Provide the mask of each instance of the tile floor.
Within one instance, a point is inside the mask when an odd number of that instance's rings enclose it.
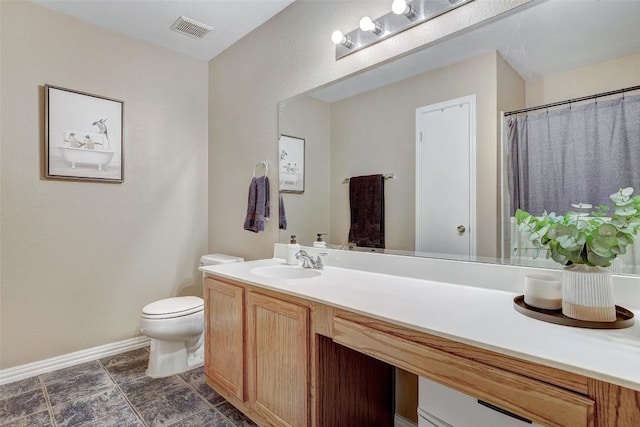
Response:
[[[147,349],[140,349],[0,386],[0,427],[68,427],[72,426],[103,427],[110,426],[125,427],[170,427],[249,427],[255,425],[206,384],[203,368],[198,368],[179,375],[155,380],[144,375],[149,354]]]

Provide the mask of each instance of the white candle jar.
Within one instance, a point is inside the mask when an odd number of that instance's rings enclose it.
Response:
[[[538,308],[550,310],[558,310],[562,308],[562,281],[555,277],[549,275],[535,274],[530,274],[525,276],[524,302],[528,305]]]

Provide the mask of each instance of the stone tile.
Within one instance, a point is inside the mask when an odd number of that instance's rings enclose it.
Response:
[[[188,388],[185,383],[175,376],[170,377],[154,379],[149,378],[149,381],[133,383],[127,383],[121,387],[127,398],[133,405],[139,405],[149,400],[156,399],[160,396],[172,393],[177,390],[187,390]]]
[[[186,382],[188,383],[201,382],[205,381],[205,376],[204,367],[198,367],[178,375],[180,377]]]
[[[110,415],[125,410],[129,407],[128,404],[121,394],[114,387],[97,394],[53,407],[53,413],[58,427],[68,427],[89,424],[108,417]]]
[[[0,399],[4,399],[10,397],[27,392],[33,390],[41,388],[41,384],[38,377],[33,377],[22,380],[6,384],[0,386]]]
[[[96,421],[83,425],[83,427],[104,427],[108,426],[119,427],[144,427],[144,425],[136,415],[131,407],[128,406],[116,412],[110,414],[106,417]]]
[[[16,421],[30,415],[47,410],[46,401],[42,389],[37,389],[0,400],[0,425]]]
[[[65,402],[72,401],[88,395],[92,395],[109,388],[113,388],[114,383],[104,370],[100,369],[99,371],[93,372],[76,377],[69,377],[57,382],[45,386],[52,406],[56,406]]]
[[[53,427],[52,421],[50,416],[49,411],[43,411],[20,419],[14,422],[7,424],[3,424],[2,427]]]
[[[99,360],[102,364],[108,371],[110,367],[112,367],[126,363],[144,360],[145,362],[148,361],[149,353],[147,348],[142,348],[119,354],[101,359]]]
[[[47,385],[64,381],[72,381],[76,378],[88,374],[103,371],[102,367],[96,360],[79,365],[73,366],[67,368],[41,375],[40,377],[46,386]]]
[[[234,427],[223,415],[212,407],[211,409],[206,410],[172,425],[171,427],[201,427],[205,426],[210,427]]]
[[[112,365],[106,369],[107,371],[118,385],[123,385],[129,383],[143,382],[151,380],[151,377],[146,376],[147,360],[139,359],[134,359],[116,365]]]
[[[150,427],[161,426],[167,426],[197,414],[197,413],[210,408],[210,406],[198,396],[195,392],[185,385],[183,387],[172,391],[166,394],[158,396],[154,399],[145,401],[139,405],[134,405],[146,425]]]
[[[223,397],[210,387],[206,382],[206,378],[204,372],[204,368],[200,367],[186,372],[180,375],[180,377],[199,393],[203,398],[213,405],[216,405],[225,401]]]
[[[257,425],[234,407],[234,406],[229,403],[225,401],[224,403],[217,406],[216,405],[216,409],[222,413],[226,417],[237,427],[257,427]]]

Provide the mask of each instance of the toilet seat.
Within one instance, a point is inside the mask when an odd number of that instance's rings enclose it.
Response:
[[[192,296],[188,296],[184,297],[177,297],[164,299],[145,305],[142,310],[142,317],[149,319],[167,319],[185,316],[203,311],[204,307],[204,302],[201,298]]]

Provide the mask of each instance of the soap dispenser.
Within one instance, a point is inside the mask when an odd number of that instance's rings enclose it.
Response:
[[[320,248],[326,248],[326,243],[321,236],[326,235],[326,233],[317,233],[317,237],[313,244],[313,247]]]
[[[287,249],[286,264],[291,265],[298,265],[298,260],[296,259],[296,255],[300,250],[300,246],[296,240],[296,235],[291,235],[291,239],[289,244],[287,245]]]

